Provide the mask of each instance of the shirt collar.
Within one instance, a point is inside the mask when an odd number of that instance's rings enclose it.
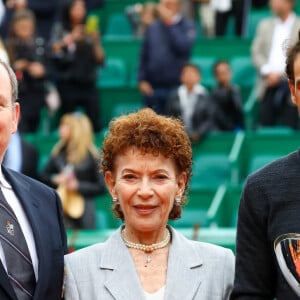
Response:
[[[182,15],[180,14],[176,14],[174,17],[173,15],[172,22],[173,25],[177,24],[181,21],[182,17]]]
[[[8,183],[3,174],[2,170],[2,166],[0,164],[0,187],[2,187],[8,189],[12,189],[11,185]]]
[[[279,18],[277,16],[277,24],[286,25],[288,25],[293,26],[291,25],[295,22],[296,16],[297,15],[293,12],[291,12],[288,17],[285,21],[283,21]]]

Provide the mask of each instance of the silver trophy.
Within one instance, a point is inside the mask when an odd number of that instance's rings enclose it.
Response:
[[[276,255],[277,261],[284,276],[287,281],[299,298],[300,296],[300,234],[296,233],[290,233],[279,236],[275,241],[274,244],[274,250]]]

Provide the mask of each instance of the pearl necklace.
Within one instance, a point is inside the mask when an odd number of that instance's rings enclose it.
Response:
[[[150,253],[158,249],[161,249],[167,246],[169,243],[171,239],[171,235],[169,230],[167,228],[166,233],[166,238],[160,242],[149,245],[131,242],[126,239],[124,233],[125,229],[124,229],[121,231],[121,235],[124,242],[127,247],[143,251],[149,255],[147,255],[146,263],[145,267],[147,267],[147,264],[151,262],[152,260],[150,255],[149,254]]]

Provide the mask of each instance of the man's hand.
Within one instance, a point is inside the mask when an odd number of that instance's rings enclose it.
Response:
[[[154,93],[153,89],[150,83],[146,81],[141,81],[139,84],[139,89],[141,93],[146,95],[147,96],[152,96]]]

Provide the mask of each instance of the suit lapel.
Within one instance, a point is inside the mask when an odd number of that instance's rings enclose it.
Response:
[[[38,269],[38,280],[37,285],[35,290],[34,299],[38,299],[39,291],[40,287],[42,286],[41,282],[43,282],[47,275],[45,272],[42,272],[44,263],[45,255],[43,255],[44,251],[43,247],[47,247],[47,245],[43,246],[41,234],[40,233],[39,224],[43,224],[43,220],[40,219],[40,215],[38,212],[39,207],[38,200],[34,194],[30,192],[30,185],[16,178],[12,172],[4,168],[3,167],[3,172],[7,180],[11,185],[22,206],[24,210],[31,227],[33,234],[38,257],[39,264]]]
[[[200,287],[202,279],[204,275],[201,267],[203,262],[199,254],[195,249],[190,241],[189,241],[180,234],[172,229],[172,243],[170,249],[169,255],[167,277],[167,281],[165,295],[165,300],[170,300],[193,299],[196,293]]]
[[[122,240],[119,230],[107,241],[108,244],[100,261],[100,269],[104,269],[111,270],[111,272],[104,284],[111,294],[116,300],[131,299],[143,299],[143,294],[141,284],[136,271],[133,260],[127,248]]]

